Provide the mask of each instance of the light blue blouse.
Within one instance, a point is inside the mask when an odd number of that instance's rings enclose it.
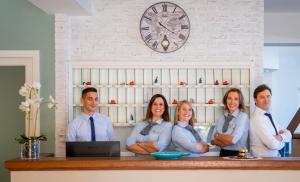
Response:
[[[172,142],[175,147],[175,150],[181,152],[188,152],[200,154],[200,153],[196,148],[197,141],[196,140],[192,133],[188,130],[183,127],[185,127],[189,124],[188,123],[179,121],[177,125],[174,126],[172,133]]]
[[[82,112],[81,114],[76,117],[73,121],[69,123],[66,140],[69,141],[91,141],[91,127],[89,117],[91,117]],[[110,121],[109,117],[106,116],[98,113],[94,113],[92,116],[94,120],[96,139],[96,141],[108,141],[113,140],[114,136],[114,133],[112,125]]]
[[[144,135],[146,136],[140,134],[141,130],[142,130],[148,125],[147,121],[138,122],[127,139],[126,144],[128,146],[135,144],[138,142],[153,142],[156,147],[160,149],[160,151],[162,151],[166,149],[166,148],[169,144],[171,140],[171,134],[173,125],[169,122],[163,121],[163,119],[156,121],[157,125],[153,126],[150,131],[148,135]]]
[[[213,140],[214,138],[214,134],[218,132],[219,133],[228,134],[233,136],[233,145],[227,146],[222,149],[231,150],[239,151],[241,147],[246,148],[247,148],[247,143],[249,128],[249,118],[247,114],[237,109],[232,113],[233,117],[233,118],[229,123],[229,125],[227,131],[223,133],[222,130],[225,121],[225,117],[229,116],[228,115],[228,111],[224,111],[224,113],[219,119],[216,123],[216,126],[213,133],[212,138]]]

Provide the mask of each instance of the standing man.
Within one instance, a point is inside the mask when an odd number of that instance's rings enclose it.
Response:
[[[272,94],[271,89],[266,85],[264,84],[257,87],[254,92],[254,98],[256,107],[254,111],[251,116],[250,123],[250,144],[251,152],[254,156],[259,157],[278,157],[283,156],[283,152],[279,150],[284,148],[285,143],[291,141],[291,135],[290,131],[282,127],[274,120],[269,112],[270,107],[271,103]]]
[[[92,87],[87,87],[82,91],[82,95],[80,100],[83,107],[83,112],[79,115],[70,123],[69,123],[67,135],[67,141],[109,141],[113,139],[113,128],[109,118],[107,116],[97,113],[96,110],[98,106],[98,98],[97,89]]]

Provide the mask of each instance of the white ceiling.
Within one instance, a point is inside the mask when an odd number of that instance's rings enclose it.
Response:
[[[289,13],[300,13],[300,0],[264,0],[265,10],[265,12],[270,13],[282,13],[280,12]]]
[[[92,0],[28,0],[32,3],[49,14],[60,14],[58,13],[66,14],[72,16],[90,15],[93,11],[93,5]],[[300,13],[300,0],[264,0],[264,8],[266,13]]]

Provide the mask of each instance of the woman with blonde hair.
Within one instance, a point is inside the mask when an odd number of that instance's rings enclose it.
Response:
[[[183,100],[177,104],[177,106],[175,110],[174,119],[174,127],[172,133],[172,141],[176,151],[185,152],[189,152],[197,154],[203,153],[208,151],[208,146],[202,139],[199,133],[195,130],[193,126],[196,121],[195,116],[193,109],[191,105],[187,100]]]
[[[168,104],[164,96],[160,94],[155,94],[151,99],[148,105],[146,116],[143,121],[136,124],[133,130],[130,135],[127,139],[126,146],[127,144],[127,150],[139,154],[148,154],[152,152],[164,151],[169,144],[171,140],[171,134],[173,125],[170,122],[168,107]]]
[[[223,98],[224,112],[217,122],[216,121],[216,126],[213,133],[213,138],[211,142],[213,145],[217,145],[221,148],[219,156],[237,156],[241,148],[247,148],[247,144],[249,125],[249,119],[248,115],[243,111],[245,111],[244,100],[242,92],[237,88],[230,88],[225,94]]]

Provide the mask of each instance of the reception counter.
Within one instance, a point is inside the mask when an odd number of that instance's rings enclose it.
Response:
[[[11,182],[35,182],[39,181],[48,182],[52,181],[59,182],[63,182],[70,181],[74,182],[85,181],[110,181],[114,182],[121,181],[139,182],[166,181],[178,182],[181,181],[198,182],[202,180],[215,181],[240,181],[270,181],[274,182],[279,181],[300,181],[300,157],[280,158],[266,158],[254,160],[230,160],[217,157],[199,157],[197,158],[185,157],[179,160],[156,160],[149,156],[144,157],[126,157],[104,158],[89,157],[83,158],[68,158],[42,157],[38,160],[23,160],[17,159],[5,161],[5,166],[11,173]]]

